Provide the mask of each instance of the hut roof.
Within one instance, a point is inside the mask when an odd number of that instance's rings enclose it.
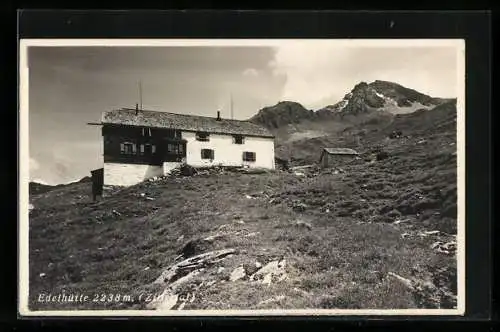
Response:
[[[229,134],[239,134],[249,136],[267,137],[271,138],[275,136],[265,128],[261,126],[248,121],[225,119],[223,118],[219,119],[212,117],[173,113],[160,111],[144,110],[139,110],[136,115],[135,109],[120,109],[103,112],[101,120],[101,124],[110,124],[136,126],[141,126],[176,129],[190,131],[200,131],[212,133]]]
[[[348,148],[324,148],[322,152],[323,153],[333,154],[342,155],[357,155],[360,154],[356,151],[352,149]]]

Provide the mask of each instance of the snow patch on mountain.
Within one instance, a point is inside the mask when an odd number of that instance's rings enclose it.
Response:
[[[405,114],[412,113],[418,110],[429,110],[433,108],[433,106],[427,106],[422,104],[418,102],[413,102],[410,106],[400,107],[396,105],[390,105],[385,107],[385,110],[392,113],[393,114]]]
[[[397,101],[392,98],[386,96],[376,91],[375,90],[375,94],[379,97],[385,100],[385,106],[383,107],[398,107],[397,102]]]
[[[296,141],[304,139],[309,139],[324,136],[328,134],[328,132],[319,130],[304,130],[306,131],[296,132],[291,134],[287,141],[289,142]]]
[[[339,112],[343,110],[347,105],[349,102],[349,100],[347,99],[343,99],[343,100],[339,102],[336,106],[336,111]]]
[[[432,106],[427,106],[422,104],[418,102],[412,102],[410,106],[398,106],[397,101],[390,97],[388,97],[381,93],[375,91],[375,94],[379,97],[384,99],[385,103],[382,109],[389,112],[393,114],[406,114],[414,112],[421,109],[428,110],[432,108]]]

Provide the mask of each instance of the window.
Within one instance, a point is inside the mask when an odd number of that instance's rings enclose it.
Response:
[[[213,160],[214,158],[214,150],[210,149],[202,149],[201,152],[201,158],[204,159],[209,159]]]
[[[196,140],[199,141],[209,141],[209,134],[207,133],[201,132],[197,132],[196,135]]]
[[[243,161],[246,161],[255,162],[256,158],[256,153],[254,152],[243,152]]]
[[[120,153],[122,154],[131,155],[136,154],[136,145],[133,143],[127,142],[125,142],[120,144]]]
[[[178,144],[174,144],[170,143],[167,145],[167,149],[168,153],[173,154],[178,154]]]
[[[233,143],[236,144],[243,144],[244,142],[244,137],[241,135],[233,135]]]
[[[167,146],[167,153],[169,154],[182,155],[183,153],[183,144],[175,143],[168,143]]]
[[[156,151],[156,146],[148,143],[144,144],[141,144],[140,147],[140,155],[149,154],[154,154]]]
[[[152,137],[151,136],[151,128],[142,128],[142,136]]]

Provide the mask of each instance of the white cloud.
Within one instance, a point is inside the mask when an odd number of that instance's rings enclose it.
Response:
[[[42,146],[38,146],[33,157],[30,157],[30,172],[29,177],[31,181],[47,183],[52,185],[70,182],[90,175],[90,170],[102,167],[102,144],[99,140],[86,141],[85,140],[73,142],[68,140],[57,142],[47,142]],[[33,143],[30,147],[34,146]]]
[[[363,80],[368,83],[378,79],[391,81],[430,95],[438,97],[455,97],[456,85],[456,61],[457,49],[451,46],[447,47],[428,46],[424,47],[371,46],[350,46],[321,42],[314,44],[309,41],[282,44],[275,48],[275,58],[267,64],[274,76],[281,75],[286,76],[281,99],[297,101],[310,108],[321,107],[320,103],[337,102],[358,83]]]
[[[248,68],[243,71],[243,76],[248,77],[255,77],[259,76],[259,72],[256,69],[252,68]]]
[[[37,160],[33,159],[35,158],[30,157],[29,164],[29,168],[30,172],[32,172],[37,170],[41,167],[40,166]]]

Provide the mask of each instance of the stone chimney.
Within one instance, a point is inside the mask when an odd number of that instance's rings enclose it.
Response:
[[[216,120],[219,121],[221,120],[220,113],[220,111],[217,111],[217,116]]]

